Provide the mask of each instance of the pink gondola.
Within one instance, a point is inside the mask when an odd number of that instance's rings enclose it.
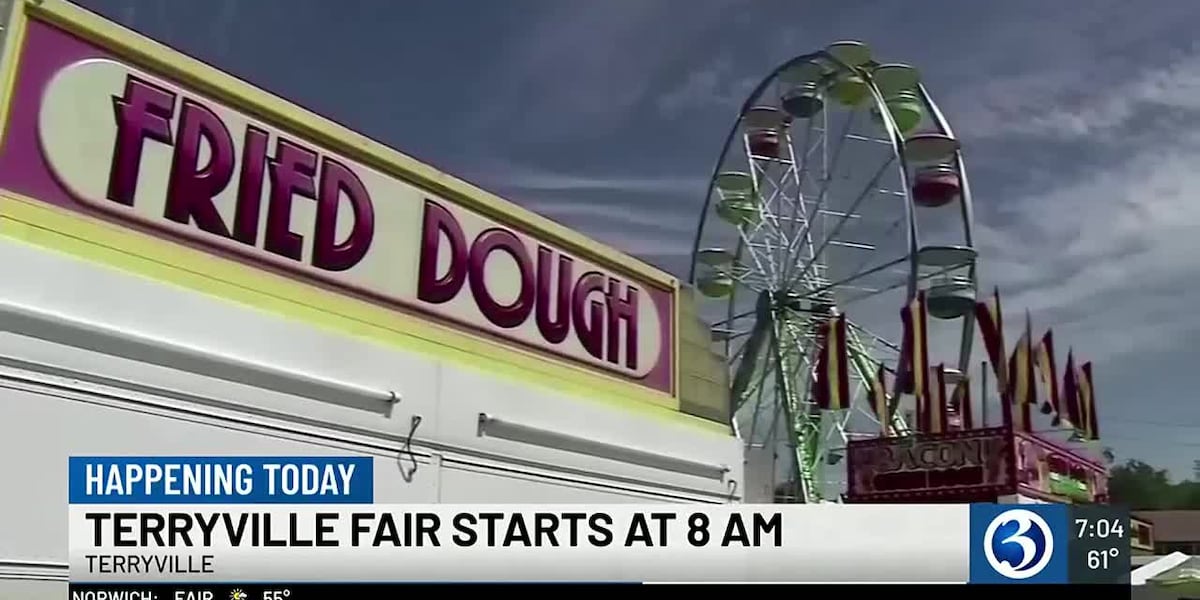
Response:
[[[917,205],[925,207],[937,207],[945,205],[955,200],[961,194],[961,183],[958,173],[953,167],[946,165],[936,165],[918,169],[913,186],[913,200]]]

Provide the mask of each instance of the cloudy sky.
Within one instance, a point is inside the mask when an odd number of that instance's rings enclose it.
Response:
[[[1200,4],[1186,0],[1134,3],[1118,0],[967,2],[925,0],[905,3],[766,0],[341,0],[337,3],[309,0],[166,2],[159,0],[84,0],[84,5],[452,173],[683,276],[691,239],[719,147],[748,89],[780,62],[840,39],[866,40],[884,60],[914,63],[962,141],[975,196],[977,236],[984,288],[1000,285],[1013,327],[1026,307],[1039,327],[1053,324],[1061,352],[1069,344],[1095,363],[1103,435],[1119,456],[1145,459],[1185,478],[1200,455],[1200,401],[1191,373],[1200,366],[1200,154],[1200,46],[1194,35]]]

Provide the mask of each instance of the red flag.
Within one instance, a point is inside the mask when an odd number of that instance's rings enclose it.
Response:
[[[816,367],[816,380],[813,392],[815,402],[822,410],[839,410],[849,408],[850,402],[848,363],[846,347],[846,323],[844,315],[839,315],[821,325],[818,334],[820,349]]]
[[[1042,405],[1042,414],[1054,414],[1053,426],[1057,427],[1061,421],[1060,416],[1061,410],[1057,370],[1052,332],[1049,328],[1043,336],[1035,355],[1035,362],[1039,368],[1041,379],[1047,391],[1047,399]]]

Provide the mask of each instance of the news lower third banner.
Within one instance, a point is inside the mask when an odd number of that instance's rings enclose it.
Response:
[[[1113,582],[1129,571],[1128,514],[1106,506],[1087,514],[1058,505],[877,505],[527,504],[457,505],[375,504],[373,463],[370,458],[248,457],[73,457],[70,463],[69,556],[72,587],[172,584],[271,585],[295,584],[439,582],[585,582],[1024,583]]]

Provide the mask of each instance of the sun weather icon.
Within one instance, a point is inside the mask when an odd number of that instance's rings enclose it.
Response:
[[[1049,524],[1037,513],[1024,509],[1010,509],[994,517],[988,526],[982,539],[984,555],[988,563],[996,573],[1008,579],[1023,580],[1036,576],[1046,568],[1053,555],[1053,536]]]
[[[248,596],[246,592],[241,589],[235,589],[231,591],[229,596],[230,600],[247,600]]]

